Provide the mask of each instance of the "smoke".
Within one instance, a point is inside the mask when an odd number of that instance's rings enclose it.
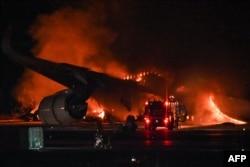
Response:
[[[105,26],[105,21],[106,21],[104,8],[101,4],[95,3],[85,9],[69,7],[65,7],[53,12],[50,14],[44,14],[40,15],[30,29],[30,33],[35,41],[37,41],[37,45],[32,50],[35,56],[57,62],[64,62],[75,65],[87,67],[93,70],[110,74],[114,76],[121,77],[126,74],[126,67],[115,60],[114,56],[110,50],[110,46],[116,38],[117,34]],[[23,107],[33,107],[39,103],[43,97],[54,93],[64,88],[65,87],[49,79],[29,70],[26,70],[19,85],[14,90],[14,94],[20,103],[22,103]]]
[[[197,71],[190,76],[188,74],[185,79],[182,80],[182,84],[178,86],[175,90],[175,94],[177,95],[177,99],[181,101],[187,108],[188,115],[192,117],[192,122],[198,124],[204,125],[213,124],[217,124],[225,122],[230,122],[238,124],[242,124],[244,122],[241,120],[249,121],[249,109],[250,103],[245,100],[228,96],[227,93],[223,87],[222,81],[217,78],[212,77],[207,75],[198,75]]]
[[[240,85],[235,79],[232,84],[232,72],[222,68],[214,68],[215,64],[208,68],[203,64],[210,64],[204,61],[197,70],[200,60],[189,58],[186,54],[189,50],[182,52],[183,48],[180,47],[178,40],[175,47],[171,38],[166,38],[164,42],[159,39],[153,40],[160,36],[165,38],[168,33],[165,29],[163,35],[161,31],[153,34],[148,33],[149,29],[145,28],[146,22],[137,28],[130,25],[138,20],[130,21],[132,12],[136,6],[131,5],[133,9],[129,10],[131,6],[130,1],[124,2],[116,1],[107,3],[100,1],[86,6],[82,5],[75,7],[63,7],[49,14],[45,14],[39,15],[37,19],[30,28],[30,34],[38,44],[32,50],[35,56],[57,62],[64,62],[75,65],[87,67],[95,71],[107,73],[114,76],[121,77],[125,75],[129,71],[137,72],[143,69],[150,67],[154,71],[158,71],[161,67],[161,72],[166,74],[169,90],[169,94],[172,93],[176,96],[178,101],[184,103],[187,107],[189,114],[194,114],[199,117],[207,114],[208,110],[203,104],[205,98],[211,93],[225,94],[224,89],[238,91],[234,94],[244,94],[238,89],[232,89]],[[32,108],[39,104],[42,98],[65,88],[65,87],[47,78],[29,70],[26,70],[19,84],[14,90],[14,95],[21,104],[25,107]],[[173,47],[174,53],[170,49],[166,49],[165,44]],[[115,21],[120,21],[110,27],[110,22]],[[144,14],[137,18],[146,20]],[[201,48],[199,43],[193,44],[191,45]],[[119,33],[110,28],[114,27],[119,30]],[[111,51],[116,47],[116,55]],[[210,54],[214,53],[208,51],[205,55]],[[199,54],[192,52],[188,55]],[[201,73],[201,71],[206,71],[206,68],[208,72]],[[181,55],[185,55],[184,59]],[[125,52],[120,53],[121,50]]]
[[[175,88],[174,95],[175,93],[177,99],[186,106],[188,114],[188,115],[193,116],[194,120],[193,121],[200,124],[203,119],[208,115],[206,114],[210,114],[209,108],[208,108],[206,103],[207,103],[206,99],[212,94],[219,90],[220,90],[220,88],[215,81],[209,80],[200,75],[197,75],[197,73],[195,73],[188,75],[187,73],[185,78],[182,77],[181,81],[179,81],[180,83],[179,84],[181,85],[176,85],[176,90]]]

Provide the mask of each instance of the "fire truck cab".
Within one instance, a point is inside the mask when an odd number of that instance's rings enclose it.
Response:
[[[147,101],[145,105],[144,120],[145,129],[148,130],[154,130],[158,127],[165,127],[171,130],[175,127],[174,126],[173,114],[167,110],[167,103],[166,103],[163,101],[158,100],[155,100],[151,101]]]
[[[148,130],[154,130],[158,127],[165,127],[169,130],[178,129],[178,122],[184,122],[186,117],[186,111],[185,106],[181,105],[179,105],[178,101],[175,100],[173,96],[170,96],[167,101],[157,100],[150,100],[145,103],[144,120],[145,129]]]

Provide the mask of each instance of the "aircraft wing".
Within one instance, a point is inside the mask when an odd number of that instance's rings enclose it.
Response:
[[[41,103],[39,109],[41,117],[43,117],[44,122],[51,123],[58,122],[63,123],[68,114],[74,118],[82,118],[86,113],[87,107],[87,103],[80,104],[86,101],[95,91],[102,90],[106,90],[107,92],[111,92],[118,89],[126,90],[130,89],[162,96],[162,92],[158,92],[154,89],[152,89],[148,86],[142,85],[135,81],[131,80],[125,80],[118,78],[102,73],[96,72],[84,67],[81,67],[65,63],[58,63],[43,59],[39,58],[26,56],[22,55],[15,51],[11,48],[9,39],[10,35],[10,30],[6,33],[2,43],[2,47],[3,53],[7,55],[10,59],[19,63],[26,67],[47,77],[69,88],[71,91],[64,91],[56,95],[45,98]],[[63,115],[61,110],[62,106],[68,106],[63,109],[66,113],[66,115]],[[55,116],[53,115],[58,115],[56,119],[47,119],[47,117]],[[57,99],[58,103],[54,104]],[[128,108],[130,106],[125,106]],[[58,121],[60,119],[63,121]],[[54,108],[58,108],[58,110]]]

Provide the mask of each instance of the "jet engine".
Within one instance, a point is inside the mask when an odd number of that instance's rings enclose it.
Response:
[[[87,104],[84,100],[75,94],[72,90],[68,89],[59,92],[53,95],[45,97],[41,102],[38,110],[38,114],[42,122],[46,124],[56,125],[59,124],[68,124],[72,122],[84,118],[82,117],[86,114],[88,105]]]

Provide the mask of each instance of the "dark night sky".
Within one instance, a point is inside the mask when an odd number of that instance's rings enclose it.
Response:
[[[130,72],[136,72],[149,67],[155,67],[161,71],[170,71],[175,77],[174,84],[178,85],[187,77],[194,77],[200,74],[204,78],[216,78],[222,85],[233,81],[233,85],[227,86],[227,90],[237,89],[237,86],[242,87],[243,91],[243,97],[249,99],[250,85],[250,67],[249,63],[250,45],[250,13],[249,9],[250,5],[244,1],[224,1],[220,0],[200,1],[158,1],[154,2],[148,1],[109,1],[102,2],[105,10],[105,25],[110,29],[118,34],[116,39],[112,44],[111,49],[114,55],[118,55],[117,61],[122,62],[128,66]],[[52,12],[68,5],[85,10],[89,5],[90,7],[93,1],[85,1],[75,0],[71,1],[63,0],[25,0],[21,1],[17,0],[1,0],[1,36],[10,24],[14,27],[14,39],[20,50],[28,52],[32,45],[31,39],[27,33],[29,28],[35,21],[38,15]],[[18,79],[21,75],[23,68],[8,60],[1,54],[1,101],[7,101],[1,105],[1,112],[8,110],[11,102],[10,93],[13,86],[17,83]],[[222,81],[218,80],[223,77]]]

